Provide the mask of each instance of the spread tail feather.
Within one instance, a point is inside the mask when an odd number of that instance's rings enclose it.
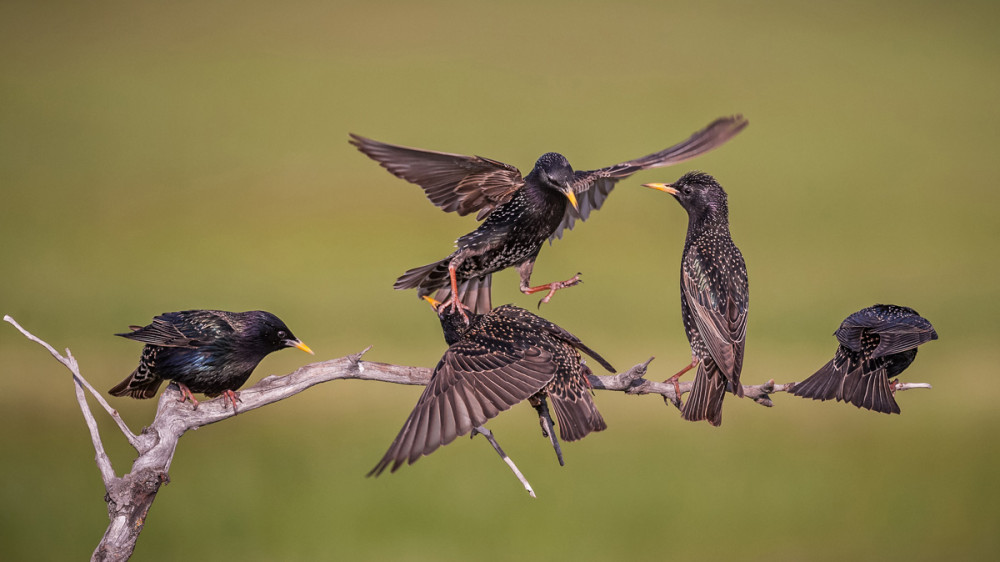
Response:
[[[690,421],[706,420],[713,426],[721,425],[722,406],[726,389],[726,381],[712,359],[700,361],[692,390],[681,411],[683,419]]]
[[[845,377],[843,400],[852,404],[857,407],[888,414],[900,414],[900,409],[889,386],[888,376],[884,365],[873,366],[869,362],[865,362]]]
[[[450,258],[446,259],[423,266],[408,270],[395,281],[393,288],[399,290],[417,288],[419,298],[428,295],[442,287],[448,286],[449,282],[448,264]]]
[[[593,401],[592,396],[582,379],[576,379],[573,384],[573,392],[563,393],[550,392],[548,396],[555,411],[561,439],[567,442],[579,440],[592,432],[605,430],[607,425]],[[592,373],[588,367],[582,366],[581,376],[585,377]]]
[[[408,270],[396,280],[393,286],[395,290],[417,289],[418,297],[423,297],[436,292],[434,298],[439,301],[447,301],[451,294],[449,268],[450,257],[437,262]],[[481,314],[487,313],[492,309],[491,302],[491,296],[492,274],[481,276],[459,281],[458,288],[460,302],[470,308],[474,313]]]
[[[815,400],[821,400],[842,399],[840,395],[841,388],[844,378],[844,373],[836,368],[836,359],[832,359],[811,376],[796,385],[789,392],[794,395]]]

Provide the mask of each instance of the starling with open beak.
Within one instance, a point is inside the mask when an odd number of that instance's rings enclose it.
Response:
[[[637,159],[590,171],[575,171],[563,155],[553,152],[542,155],[528,175],[522,178],[518,168],[493,159],[423,150],[384,143],[353,134],[350,143],[396,176],[420,186],[432,203],[446,211],[465,215],[475,212],[479,220],[486,219],[475,231],[458,238],[456,251],[442,260],[405,272],[393,285],[398,290],[416,288],[420,297],[436,293],[436,298],[451,306],[485,314],[491,310],[491,274],[516,265],[520,275],[520,291],[526,294],[548,291],[542,302],[547,302],[558,289],[579,283],[579,274],[567,280],[531,286],[530,281],[534,263],[544,241],[562,237],[564,229],[571,229],[577,219],[586,220],[591,211],[600,208],[617,182],[641,170],[667,166],[688,160],[720,146],[742,130],[748,123],[741,115],[717,120],[681,143]]]

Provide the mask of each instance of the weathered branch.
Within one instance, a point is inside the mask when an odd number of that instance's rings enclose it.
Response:
[[[168,472],[180,437],[188,431],[236,416],[226,397],[200,402],[196,408],[189,402],[180,402],[181,394],[175,385],[169,385],[161,394],[153,422],[138,435],[132,433],[118,414],[80,373],[78,363],[67,348],[65,357],[47,343],[25,330],[8,315],[3,318],[31,340],[43,346],[72,373],[78,401],[89,429],[96,454],[96,462],[105,485],[110,522],[105,534],[92,556],[92,560],[126,560],[131,556],[149,509],[161,485],[169,481]],[[287,375],[266,377],[253,386],[239,391],[239,412],[243,413],[290,397],[320,383],[343,379],[370,380],[398,384],[427,385],[432,369],[360,361],[369,348],[353,355],[304,366]],[[116,476],[101,441],[96,421],[88,405],[85,388],[115,421],[122,433],[138,453],[130,472],[121,477]],[[608,376],[589,376],[590,383],[595,390],[618,391],[633,395],[659,394],[667,401],[680,404],[675,385],[644,379],[651,358],[622,373]],[[773,406],[769,395],[790,390],[796,383],[776,384],[772,380],[760,385],[743,385],[744,395],[765,406]],[[535,494],[527,481],[485,427],[473,431],[485,435],[533,498]],[[927,383],[894,383],[895,390],[931,387]],[[681,395],[691,390],[693,382],[681,382],[678,387]],[[550,436],[555,434],[550,421],[547,428]]]

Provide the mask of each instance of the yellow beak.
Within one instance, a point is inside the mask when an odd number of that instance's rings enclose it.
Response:
[[[316,355],[307,345],[302,342],[298,340],[288,340],[287,343],[292,347],[294,347],[312,355]]]
[[[674,195],[675,195],[679,192],[670,185],[672,184],[660,183],[649,183],[645,184],[642,184],[643,186],[665,192]]]
[[[563,192],[575,210],[579,211],[577,200],[575,194],[572,188],[568,188]]]
[[[441,303],[433,298],[429,296],[425,295],[425,296],[421,297],[428,302],[428,303],[434,308],[435,312]]]

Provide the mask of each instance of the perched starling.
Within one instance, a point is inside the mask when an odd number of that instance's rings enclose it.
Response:
[[[547,302],[558,289],[578,284],[579,274],[565,281],[529,286],[534,263],[544,241],[562,237],[564,229],[571,229],[577,219],[585,220],[592,210],[600,208],[617,182],[641,170],[672,165],[695,157],[722,145],[749,124],[742,116],[719,119],[679,144],[644,157],[592,171],[574,171],[565,157],[553,152],[542,155],[525,178],[516,167],[488,158],[429,151],[383,143],[352,134],[351,143],[396,176],[421,186],[432,203],[446,211],[465,215],[476,212],[478,220],[486,219],[476,230],[459,238],[456,251],[442,260],[405,272],[393,285],[398,290],[416,288],[420,297],[436,292],[436,298],[455,308],[461,306],[483,315],[491,310],[491,274],[516,265],[521,278],[520,289],[525,294],[548,291],[542,302]]]
[[[834,334],[840,343],[833,359],[804,381],[795,385],[790,392],[798,396],[820,400],[834,399],[851,403],[858,407],[889,414],[901,412],[893,396],[897,381],[889,381],[904,371],[915,360],[918,345],[939,338],[933,326],[913,309],[902,306],[877,304],[849,315]]]
[[[283,322],[271,313],[260,311],[252,311],[239,313],[211,310],[191,310],[158,315],[147,327],[129,326],[134,331],[115,335],[145,343],[139,366],[124,380],[109,391],[112,396],[129,396],[140,399],[152,398],[164,380],[169,379],[177,383],[182,393],[182,401],[188,397],[197,406],[192,392],[202,393],[212,398],[224,393],[232,403],[235,412],[238,395],[234,391],[242,386],[262,359],[270,353],[286,347],[295,347],[311,354],[312,350],[296,338]]]
[[[403,427],[383,457],[368,475],[380,475],[390,464],[392,473],[405,462],[410,463],[476,428],[523,400],[550,398],[555,410],[561,438],[566,441],[579,440],[591,432],[604,430],[606,425],[591,398],[587,376],[592,372],[581,360],[581,350],[613,373],[613,367],[576,337],[558,326],[514,305],[502,305],[485,314],[470,314],[468,324],[457,312],[425,296],[436,307],[449,348],[433,371],[429,382]]]
[[[733,393],[742,398],[743,391],[740,381],[744,352],[749,297],[747,269],[742,254],[732,240],[729,228],[727,196],[720,184],[710,175],[691,171],[672,184],[643,184],[649,187],[672,194],[688,213],[689,221],[681,265],[681,309],[684,326],[692,351],[692,362],[668,380],[675,383],[681,375],[697,364],[698,368],[691,394],[682,409],[682,418],[693,421],[707,420],[714,426],[721,425],[721,410],[727,383]]]

